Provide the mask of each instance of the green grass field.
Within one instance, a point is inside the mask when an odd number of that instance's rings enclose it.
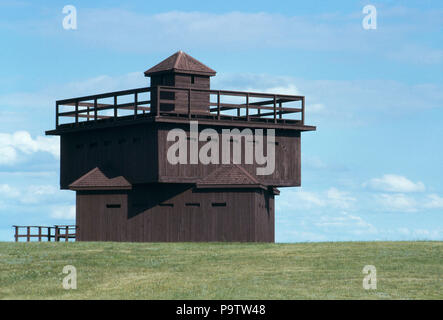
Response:
[[[359,242],[276,244],[204,243],[23,243],[4,243],[0,244],[0,299],[7,299],[443,299],[443,242]],[[64,265],[74,265],[77,271],[77,290],[66,290],[62,288],[63,270]],[[377,270],[377,290],[364,290],[362,284],[364,275],[362,271],[365,265],[374,265]]]

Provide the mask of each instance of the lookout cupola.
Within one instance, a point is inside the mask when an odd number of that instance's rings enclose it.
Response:
[[[210,90],[210,77],[215,76],[216,72],[199,61],[182,51],[178,51],[153,67],[144,72],[144,75],[151,78],[151,87],[155,87],[164,86],[196,89],[197,91],[194,90],[190,99],[193,110],[198,113],[209,113],[209,96],[208,92],[199,92],[198,89],[206,90]],[[183,113],[187,112],[188,102],[188,94],[187,90],[182,90],[178,92],[162,92],[160,95],[160,100],[169,100],[165,102],[160,101],[160,111],[166,112],[171,111],[179,113]],[[157,99],[155,90],[151,98],[155,107]]]

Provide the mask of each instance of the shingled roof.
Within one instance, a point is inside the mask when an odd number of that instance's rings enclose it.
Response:
[[[197,188],[217,188],[221,187],[238,188],[259,188],[266,189],[255,177],[242,167],[236,164],[227,164],[221,165],[219,167],[204,178],[197,182]]]
[[[149,76],[156,73],[171,71],[180,73],[197,74],[211,76],[215,76],[216,72],[199,61],[187,54],[182,51],[178,51],[158,64],[148,70],[144,72],[145,76]]]
[[[97,167],[87,173],[69,185],[69,189],[74,190],[114,190],[131,189],[132,185],[122,176],[111,178],[109,178]]]

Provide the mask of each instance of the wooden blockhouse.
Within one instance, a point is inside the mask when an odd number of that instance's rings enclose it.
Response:
[[[60,188],[76,191],[76,211],[77,241],[147,241],[152,242],[211,241],[274,242],[275,215],[274,201],[279,192],[278,187],[301,186],[301,153],[300,146],[301,132],[317,129],[304,124],[305,98],[301,96],[211,89],[210,79],[216,72],[185,53],[180,51],[143,73],[151,79],[150,87],[146,87],[56,101],[56,128],[45,133],[49,135],[59,135],[61,140],[61,163]],[[190,159],[194,155],[188,154],[186,163],[172,164],[167,158],[168,149],[176,142],[167,140],[168,133],[175,129],[185,131],[189,144],[194,137],[189,124],[198,122],[198,133],[212,128],[220,141],[224,129],[251,130],[252,136],[233,135],[228,142],[231,154],[239,146],[241,162],[193,163]],[[257,129],[265,132],[263,139],[264,151],[269,151],[269,131],[273,129],[275,133],[275,167],[271,174],[257,175],[257,168],[262,165],[255,161],[247,163],[245,151],[247,140],[255,147],[258,142]],[[195,141],[200,150],[208,141]],[[219,154],[225,152],[220,142]]]

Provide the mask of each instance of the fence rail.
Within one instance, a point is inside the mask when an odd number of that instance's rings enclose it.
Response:
[[[116,120],[120,118],[131,118],[155,116],[159,117],[171,115],[192,118],[204,117],[219,120],[246,121],[261,121],[279,123],[304,125],[305,113],[305,96],[220,90],[158,86],[112,92],[56,101],[56,127],[67,124],[76,126],[81,122],[109,120]],[[201,107],[195,108],[192,97],[199,94],[209,96],[209,103],[203,113]],[[163,110],[162,104],[174,105],[184,103],[184,108],[174,108],[170,111]],[[300,114],[298,120],[287,116],[291,114]],[[60,120],[67,118],[75,119],[62,124]],[[126,110],[130,114],[119,115],[119,110]],[[149,98],[140,99],[140,95],[149,93]],[[176,97],[179,92],[182,96],[180,102]],[[61,111],[60,108],[69,108],[69,111]],[[296,102],[297,106],[287,104],[292,102]],[[234,102],[235,99],[243,100]]]
[[[64,238],[66,242],[70,239],[75,239],[78,227],[79,226],[73,225],[66,225],[44,226],[18,226],[14,225],[15,233],[14,237],[16,242],[18,242],[20,238],[26,238],[26,242],[30,242],[32,238],[38,238],[38,241],[52,241],[52,239],[57,242]],[[25,234],[20,234],[21,229],[25,229]]]

